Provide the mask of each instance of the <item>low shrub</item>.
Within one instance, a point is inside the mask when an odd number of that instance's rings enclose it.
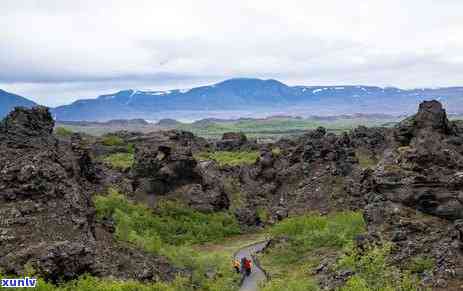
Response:
[[[174,201],[163,201],[154,211],[144,205],[131,202],[115,189],[110,189],[108,195],[96,195],[95,200],[97,219],[110,218],[114,220],[116,227],[115,235],[118,240],[128,242],[149,252],[166,256],[175,266],[192,270],[191,280],[188,285],[193,289],[208,290],[236,290],[240,277],[232,271],[230,254],[223,252],[199,252],[190,245],[207,242],[219,241],[229,236],[241,233],[240,228],[234,217],[227,213],[215,213],[205,214],[194,210]],[[204,276],[208,272],[214,274],[209,277]]]
[[[413,273],[419,274],[427,271],[431,271],[434,267],[435,263],[434,259],[427,257],[423,256],[420,256],[412,258],[408,264],[407,269],[408,269]]]
[[[254,164],[259,156],[259,151],[218,151],[214,152],[202,152],[194,156],[198,160],[213,160],[217,162],[221,166],[229,165],[230,166],[234,166],[250,164]]]
[[[110,134],[103,136],[101,143],[106,146],[121,146],[125,145],[125,143],[123,139],[117,136]]]
[[[67,137],[71,136],[74,132],[71,130],[67,128],[63,127],[58,127],[54,129],[54,133],[58,136],[63,137]]]
[[[103,161],[108,164],[117,169],[124,170],[132,167],[132,166],[134,162],[134,154],[129,152],[130,153],[119,153],[111,154],[103,158]]]
[[[391,244],[385,244],[382,246],[371,246],[365,251],[361,252],[355,248],[351,247],[340,259],[337,267],[340,269],[348,269],[354,272],[354,276],[350,277],[344,286],[338,289],[340,291],[388,291],[392,290],[409,291],[418,291],[418,283],[416,279],[407,272],[403,272],[399,269],[391,265],[388,261],[388,256],[391,250]]]
[[[104,217],[113,218],[116,223],[116,234],[121,240],[133,242],[141,246],[149,246],[155,250],[158,243],[176,245],[201,243],[220,240],[228,236],[239,234],[241,232],[239,225],[234,217],[227,212],[205,214],[184,206],[179,203],[170,201],[165,201],[159,205],[155,212],[141,204],[136,204],[129,201],[121,194],[114,190],[111,190],[109,195],[105,196],[96,196],[95,201],[97,212],[97,217],[101,218]]]
[[[270,231],[272,237],[284,237],[288,239],[291,248],[295,253],[306,252],[315,249],[325,247],[331,247],[340,249],[351,243],[358,234],[365,232],[365,223],[361,213],[357,212],[342,212],[325,216],[315,215],[306,215],[297,217],[289,218],[275,225]],[[295,257],[289,256],[288,261]]]

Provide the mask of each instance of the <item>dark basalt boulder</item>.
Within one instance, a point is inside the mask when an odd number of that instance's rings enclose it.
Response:
[[[222,135],[222,140],[216,141],[215,146],[217,150],[222,151],[227,151],[248,150],[254,150],[258,148],[256,142],[248,140],[245,134],[241,132],[227,132]]]
[[[93,218],[94,211],[90,195],[83,190],[81,184],[85,183],[82,173],[89,173],[89,169],[81,168],[86,161],[80,161],[81,156],[60,146],[52,133],[54,122],[48,110],[43,107],[29,109],[18,108],[8,115],[2,123],[0,135],[0,150],[3,154],[0,158],[0,219],[3,223],[2,228],[0,255],[0,267],[8,273],[22,274],[27,263],[31,265],[43,276],[50,279],[75,277],[86,272],[91,272],[95,254],[95,240],[93,234],[94,223]]]
[[[191,133],[170,131],[164,132],[152,133],[150,138],[145,136],[142,142],[136,143],[135,160],[132,172],[134,193],[138,199],[146,202],[154,207],[159,197],[181,196],[192,208],[202,211],[215,211],[228,208],[229,203],[228,198],[223,189],[223,179],[216,163],[211,161],[199,162],[193,157],[192,145],[200,146],[195,140],[196,138]],[[204,146],[200,148],[208,148]]]
[[[401,122],[396,128],[392,129],[392,136],[377,165],[356,175],[349,185],[349,193],[357,198],[356,207],[363,209],[370,236],[384,239],[394,242],[393,261],[400,264],[416,256],[432,257],[436,263],[428,281],[432,284],[463,279],[463,277],[457,278],[456,274],[463,268],[463,243],[459,228],[463,213],[462,185],[463,175],[463,147],[460,141],[462,137],[457,124],[449,121],[441,104],[435,100],[421,103],[417,114]],[[363,202],[359,201],[361,197],[365,198]]]
[[[173,278],[171,266],[156,257],[143,255],[140,250],[134,257],[132,248],[117,248],[115,242],[109,239],[103,244],[96,236],[95,210],[93,206],[91,195],[99,182],[100,175],[87,146],[78,134],[72,136],[69,142],[61,142],[52,135],[54,123],[48,109],[41,107],[31,109],[17,108],[0,123],[0,200],[0,268],[5,274],[24,275],[26,268],[31,267],[36,271],[38,276],[55,282],[72,279],[86,273],[97,275],[136,279],[135,274],[147,269],[146,264],[154,265],[146,275],[153,280]],[[128,267],[113,264],[115,255],[124,258]],[[142,263],[140,257],[145,257]]]

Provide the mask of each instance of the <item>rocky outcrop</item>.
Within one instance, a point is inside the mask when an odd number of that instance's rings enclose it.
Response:
[[[17,107],[2,123],[0,134],[0,149],[2,153],[0,160],[0,210],[2,225],[0,256],[0,267],[9,273],[21,274],[27,264],[31,265],[41,274],[47,278],[56,279],[60,277],[69,278],[91,271],[95,253],[93,210],[89,193],[83,191],[81,184],[85,178],[80,173],[88,173],[88,169],[81,168],[80,156],[61,147],[52,135],[54,122],[46,108],[40,107],[29,110]]]
[[[168,279],[173,277],[171,267],[160,259],[140,253],[133,255],[135,251],[128,247],[116,247],[112,241],[102,244],[96,235],[95,211],[91,195],[99,180],[98,168],[93,162],[89,149],[78,135],[74,135],[69,143],[62,143],[52,135],[54,122],[47,108],[38,107],[33,109],[17,108],[0,123],[0,181],[0,269],[7,274],[23,275],[26,268],[32,267],[40,277],[53,281],[72,279],[84,273],[125,278],[138,278],[137,272],[145,274],[146,279]],[[114,262],[116,255],[120,260],[125,259],[126,266]],[[148,271],[146,264],[153,264]]]
[[[155,206],[157,201],[163,197],[182,197],[192,208],[203,211],[215,211],[228,208],[228,198],[223,189],[223,180],[216,163],[210,161],[198,162],[193,156],[192,147],[208,148],[200,143],[192,134],[185,132],[170,131],[153,134],[149,137],[144,137],[142,142],[136,143],[135,158],[135,163],[133,167],[134,189],[137,199],[147,202],[150,206]]]
[[[215,142],[215,146],[217,150],[222,151],[226,151],[247,150],[253,150],[257,149],[257,142],[248,140],[245,134],[241,132],[227,132],[223,134],[223,135],[221,140]]]
[[[421,103],[417,114],[405,120],[393,129],[392,142],[385,150],[379,163],[372,169],[366,169],[358,177],[349,191],[357,197],[365,197],[363,205],[356,205],[365,209],[365,214],[370,236],[383,238],[394,242],[396,246],[393,258],[398,263],[404,263],[412,257],[421,255],[430,256],[436,261],[436,266],[427,279],[431,285],[454,280],[462,280],[463,260],[463,243],[459,228],[463,213],[463,147],[461,141],[462,137],[457,125],[449,121],[441,104],[435,100]]]

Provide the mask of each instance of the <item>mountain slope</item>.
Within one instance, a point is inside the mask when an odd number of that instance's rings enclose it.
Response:
[[[433,89],[421,89],[405,90],[391,87],[385,88],[370,86],[288,86],[276,80],[266,80],[241,78],[228,80],[209,86],[198,87],[186,90],[148,91],[125,90],[112,94],[100,96],[96,99],[79,100],[69,105],[61,106],[52,110],[56,120],[99,120],[142,118],[147,119],[176,118],[187,118],[198,119],[212,117],[227,117],[219,114],[234,112],[235,116],[266,115],[287,113],[293,115],[332,115],[362,113],[371,113],[404,114],[411,113],[421,101],[431,99],[438,99],[455,112],[463,113],[463,87],[457,87]]]
[[[18,95],[10,93],[6,91],[0,89],[0,118],[4,117],[11,111],[16,107],[21,106],[25,107],[30,108],[37,105],[36,103],[28,99]]]

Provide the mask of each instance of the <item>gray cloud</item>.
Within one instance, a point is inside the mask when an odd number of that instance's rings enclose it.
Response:
[[[0,26],[8,29],[0,29],[0,87],[33,97],[40,102],[53,105],[65,103],[80,97],[92,97],[96,94],[124,88],[158,88],[191,86],[238,76],[277,78],[290,84],[357,84],[392,85],[404,87],[457,85],[463,77],[463,39],[459,36],[463,27],[463,2],[458,0],[383,0],[371,1],[353,0],[299,1],[255,0],[251,1],[175,0],[167,1],[129,0],[75,1],[41,0],[2,0],[0,4],[1,11]]]

